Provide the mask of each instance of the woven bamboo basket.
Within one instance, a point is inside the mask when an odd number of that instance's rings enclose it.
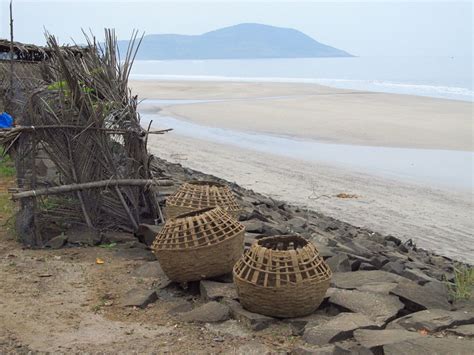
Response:
[[[303,316],[314,312],[322,302],[329,286],[332,273],[313,244],[298,236],[273,236],[258,240],[240,259],[233,268],[234,281],[242,306],[249,311],[282,318]]]
[[[218,206],[225,210],[237,219],[240,213],[240,208],[236,201],[234,194],[232,192],[226,185],[209,181],[192,181],[183,184],[173,195],[167,198],[166,205],[165,214],[168,219],[173,218],[181,214],[209,207],[214,207]]]
[[[178,282],[185,282],[203,279],[224,274],[231,272],[235,263],[243,253],[244,245],[244,231],[245,227],[220,207],[212,207],[181,215],[167,221],[153,243],[152,249],[169,279]]]

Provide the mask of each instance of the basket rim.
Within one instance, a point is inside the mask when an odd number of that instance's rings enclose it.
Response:
[[[231,237],[224,239],[212,244],[208,244],[204,245],[189,247],[181,249],[180,248],[174,249],[160,249],[152,248],[153,253],[164,252],[169,252],[184,253],[193,252],[197,251],[201,249],[205,249],[209,248],[214,247],[223,243],[232,241],[241,234],[244,233],[244,237],[245,235],[245,230],[243,227],[243,229],[239,231],[234,235]]]
[[[205,186],[223,188],[229,188],[225,184],[218,182],[207,180],[191,180],[184,183],[197,186]]]
[[[226,211],[227,210],[220,208],[220,206],[208,206],[210,207],[205,207],[200,209],[188,211],[178,215],[170,219],[175,219],[175,220],[179,219],[183,219],[191,217],[195,217],[201,215],[202,215],[213,210],[219,209],[224,211],[225,213]]]
[[[299,245],[294,249],[290,250],[301,250],[311,245],[312,246],[317,249],[310,241],[303,237],[298,235],[288,234],[284,235],[280,235],[268,236],[257,240],[252,246],[254,247],[258,247],[263,249],[270,250],[277,253],[286,253],[290,251],[289,249],[279,250],[281,249],[273,249],[263,245],[266,242],[273,241],[277,243],[281,241],[294,241],[303,245]]]

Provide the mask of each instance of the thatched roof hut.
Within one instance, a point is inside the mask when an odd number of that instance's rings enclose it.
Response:
[[[27,245],[42,246],[48,239],[77,225],[98,231],[107,229],[136,230],[140,223],[152,223],[163,219],[157,197],[157,186],[170,182],[157,179],[150,167],[150,159],[146,148],[148,135],[152,133],[159,134],[165,132],[145,130],[140,123],[140,116],[137,110],[138,98],[132,95],[128,87],[128,79],[137,48],[134,37],[123,61],[119,57],[116,37],[113,31],[106,31],[106,41],[102,47],[93,39],[86,38],[88,44],[86,48],[70,47],[61,47],[53,36],[48,36],[48,47],[43,48],[25,45],[17,46],[17,51],[26,61],[21,60],[16,63],[28,63],[37,69],[35,75],[28,74],[20,76],[15,71],[13,83],[7,88],[13,115],[19,125],[0,133],[0,145],[14,153],[17,172],[18,192],[11,197],[20,201],[20,211],[16,219],[16,229],[20,239]],[[47,159],[54,167],[57,179],[45,180],[39,174],[38,163]]]
[[[19,61],[40,62],[46,60],[50,57],[51,53],[51,49],[47,47],[44,47],[31,44],[26,44],[18,42],[13,42],[14,61]],[[6,60],[10,59],[11,43],[9,40],[4,39],[0,39],[0,59]],[[75,46],[62,46],[61,49],[62,51],[70,53],[74,55],[81,55],[84,51],[88,50],[88,47]]]

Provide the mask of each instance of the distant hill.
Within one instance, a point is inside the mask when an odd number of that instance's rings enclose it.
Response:
[[[138,53],[137,59],[149,60],[158,59],[239,59],[266,58],[297,58],[320,57],[348,57],[352,55],[344,51],[321,43],[297,30],[288,28],[282,28],[259,24],[245,23],[212,31],[199,35],[158,34],[145,36]],[[129,41],[119,41],[120,51],[124,54]]]

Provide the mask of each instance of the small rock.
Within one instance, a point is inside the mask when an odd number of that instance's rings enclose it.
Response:
[[[384,325],[389,320],[394,318],[400,310],[404,308],[404,305],[397,297],[386,294],[366,292],[351,290],[335,289],[329,298],[329,302],[345,308],[354,312],[360,313],[365,315],[380,326]]]
[[[67,235],[67,239],[69,244],[80,245],[84,245],[93,246],[101,244],[101,234],[97,230],[83,226],[84,227],[79,227],[72,230],[68,231]]]
[[[232,317],[241,323],[248,328],[255,331],[261,330],[266,328],[272,323],[276,321],[275,319],[270,317],[255,313],[250,312],[244,309],[240,304],[240,303],[234,300],[226,300],[225,303],[229,306]]]
[[[398,284],[390,293],[400,297],[401,300],[405,303],[407,308],[412,311],[418,311],[426,309],[437,308],[449,310],[451,307],[446,298],[442,295],[430,291],[432,290],[424,286],[421,286],[412,281],[406,281]]]
[[[66,235],[62,234],[61,234],[49,240],[45,245],[47,248],[58,249],[62,248],[67,242],[68,238]]]
[[[167,278],[158,261],[149,261],[151,262],[146,262],[140,266],[132,272],[132,276],[136,277],[145,278],[155,278],[153,279],[162,278]]]
[[[408,340],[398,343],[383,345],[383,351],[385,355],[400,354],[409,355],[432,354],[455,354],[459,355],[464,354],[468,355],[472,354],[472,349],[474,349],[474,341],[470,340],[464,340],[449,338],[437,338],[427,336]]]
[[[256,238],[255,236],[258,236],[258,234],[248,233],[246,233],[244,239],[244,243],[245,247],[249,247],[258,240]]]
[[[376,324],[363,314],[355,313],[342,313],[325,323],[307,328],[303,335],[303,340],[310,344],[317,345],[322,345],[346,339],[351,337],[354,330],[361,328],[377,328],[377,324]]]
[[[347,254],[343,253],[340,253],[327,259],[326,261],[328,265],[333,272],[347,272],[351,271],[351,265],[348,258]]]
[[[339,273],[334,273],[331,281],[331,285],[338,288],[355,289],[368,283],[381,282],[395,282],[397,283],[407,279],[402,277],[385,271],[377,270],[371,271],[359,271]]]
[[[450,294],[447,287],[445,282],[441,282],[436,280],[435,281],[431,281],[422,286],[429,293],[435,295],[441,299],[447,300],[449,301],[452,296]]]
[[[114,247],[116,257],[121,257],[130,260],[138,260],[151,261],[155,261],[156,259],[155,255],[149,250],[141,248],[118,248],[118,245],[116,250]]]
[[[405,265],[402,263],[398,261],[390,261],[382,267],[382,270],[399,275],[403,275],[402,274],[405,269]]]
[[[205,280],[200,282],[200,290],[201,296],[205,301],[214,300],[219,300],[223,298],[236,299],[238,298],[237,292],[233,283],[223,283]]]
[[[384,239],[387,241],[394,243],[397,247],[398,246],[401,244],[401,240],[391,235],[387,235]]]
[[[364,271],[377,270],[377,267],[369,263],[363,262],[359,264],[358,270]]]
[[[474,313],[462,311],[449,311],[442,309],[430,309],[410,314],[395,320],[388,325],[387,328],[392,329],[403,328],[409,330],[413,329],[418,330],[424,329],[431,333],[456,326],[467,324],[474,323]]]
[[[307,226],[307,220],[303,219],[305,218],[297,217],[295,217],[288,220],[287,223],[290,227],[291,230],[298,233],[304,232]]]
[[[336,255],[332,248],[322,244],[318,243],[316,243],[316,247],[319,252],[319,255],[325,260],[326,260],[331,257]]]
[[[248,338],[252,337],[252,333],[241,325],[238,321],[234,320],[228,320],[221,323],[212,323],[206,324],[206,328],[212,332],[219,335],[228,335],[233,337]]]
[[[241,222],[245,227],[245,231],[251,233],[260,233],[260,234],[264,232],[264,223],[261,221],[257,219],[254,219],[250,220]]]
[[[223,283],[233,283],[233,275],[232,273],[228,273],[226,274],[225,274],[217,276],[210,278],[210,280]]]
[[[146,224],[140,224],[136,232],[135,231],[135,236],[143,243],[149,246],[151,246],[153,243],[157,235],[161,230],[162,226]]]
[[[369,349],[360,345],[352,343],[353,342],[347,341],[345,342],[333,344],[335,345],[335,351],[334,355],[373,355],[374,353]]]
[[[299,346],[294,349],[290,352],[290,355],[333,355],[337,354],[339,355],[340,354],[336,352],[336,346],[331,344],[332,345],[327,345],[322,347],[314,348],[310,348],[302,346]]]
[[[474,338],[474,324],[465,324],[467,325],[462,325],[457,327],[453,329],[449,329],[447,332],[455,335],[470,338]]]
[[[262,213],[258,210],[256,209],[252,209],[252,210],[248,215],[246,219],[244,219],[244,221],[247,220],[253,220],[251,219],[259,220],[263,222],[269,222],[269,219]]]
[[[340,228],[340,224],[338,222],[334,221],[328,223],[323,227],[325,231],[334,231],[339,229]]]
[[[375,293],[389,294],[391,290],[393,290],[396,286],[397,288],[397,283],[385,282],[375,282],[373,283],[369,283],[361,286],[357,288],[357,290]]]
[[[383,256],[378,255],[380,256],[375,256],[370,259],[370,264],[371,264],[377,268],[375,269],[381,269],[385,264],[389,262],[389,259]]]
[[[225,305],[218,302],[213,301],[205,304],[192,310],[188,312],[182,313],[178,315],[179,319],[186,322],[200,322],[204,323],[219,322],[224,321],[229,319],[229,308]]]
[[[136,241],[137,239],[133,234],[124,232],[114,231],[108,231],[104,233],[103,232],[102,243],[124,243]]]
[[[307,325],[311,326],[315,326],[320,324],[325,323],[331,319],[324,315],[314,313],[304,317],[288,318],[283,320],[285,323],[290,324],[293,330],[293,335],[301,335],[304,331],[304,330]]]
[[[185,313],[191,311],[193,308],[191,303],[186,301],[183,301],[182,303],[170,309],[168,313],[171,315],[176,315],[181,313]]]
[[[263,223],[263,232],[262,232],[265,236],[280,235],[285,234],[288,232],[286,227],[275,223]]]
[[[425,274],[425,273],[418,269],[406,269],[402,272],[401,276],[406,277],[406,278],[416,282],[421,285],[423,285],[431,281],[436,281],[436,280],[429,276]]]
[[[272,350],[260,342],[256,341],[253,341],[249,342],[245,343],[247,344],[242,345],[233,352],[232,353],[236,355],[262,355],[271,354]]]
[[[416,332],[410,332],[406,330],[402,329],[390,329],[378,330],[358,329],[354,331],[354,338],[363,346],[370,349],[376,347],[389,344],[396,343],[404,341],[421,337],[421,335]]]
[[[149,304],[157,300],[157,293],[153,290],[134,288],[126,293],[121,300],[121,305],[125,307],[136,307],[145,308]]]

